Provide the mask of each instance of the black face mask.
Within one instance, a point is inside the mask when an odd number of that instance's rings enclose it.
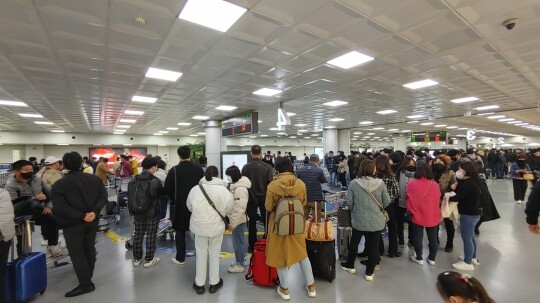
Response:
[[[415,166],[409,165],[411,166],[407,166],[406,169],[407,171],[414,172],[416,168]]]
[[[444,170],[445,168],[444,164],[438,163],[436,164],[434,164],[433,167],[435,171],[440,172]]]
[[[526,160],[522,159],[516,161],[520,163],[525,163]]]
[[[22,178],[26,180],[30,180],[33,177],[34,173],[32,172],[28,172],[26,173],[20,173],[21,177]]]

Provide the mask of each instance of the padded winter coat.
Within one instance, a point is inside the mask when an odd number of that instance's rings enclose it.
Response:
[[[385,227],[386,223],[383,213],[369,193],[371,192],[384,209],[391,203],[387,188],[382,180],[370,177],[362,177],[356,179],[350,183],[347,194],[347,200],[346,204],[351,212],[351,225],[356,230],[369,232],[382,231]]]
[[[249,198],[249,194],[248,189],[251,188],[251,183],[248,178],[243,176],[242,178],[235,183],[230,184],[230,189],[233,194],[234,198],[234,208],[232,214],[228,215],[230,223],[229,224],[232,229],[234,229],[239,225],[243,223],[247,222],[246,210]]]
[[[0,189],[0,241],[6,241],[4,242],[10,241],[14,237],[15,233],[14,214],[14,210],[12,202],[9,193],[4,189]]]

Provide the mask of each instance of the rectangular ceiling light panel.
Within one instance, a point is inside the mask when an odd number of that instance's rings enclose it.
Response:
[[[223,106],[218,106],[218,107],[214,109],[218,110],[227,111],[231,111],[237,109],[237,107],[235,106],[231,106],[221,105]]]
[[[477,101],[480,99],[476,97],[463,97],[465,98],[452,99],[451,102],[456,103],[463,103],[468,102]]]
[[[256,95],[267,96],[273,96],[282,92],[281,90],[272,89],[268,88],[263,88],[258,90],[252,93]]]
[[[185,20],[210,28],[223,32],[226,32],[247,10],[243,8],[225,1],[217,0],[189,0],[179,15],[179,18]]]
[[[490,105],[488,106],[483,106],[475,108],[477,110],[484,110],[497,109],[501,107],[497,105]]]
[[[127,109],[124,113],[127,115],[144,115],[144,111],[128,110]]]
[[[178,123],[177,124],[177,125],[182,126],[189,126],[193,123],[184,122],[180,122]]]
[[[39,114],[35,114],[23,113],[19,113],[19,116],[23,117],[32,118],[43,118],[43,116]]]
[[[154,68],[149,68],[145,76],[149,78],[151,78],[169,81],[175,82],[176,81],[181,77],[182,73],[160,69]]]
[[[343,121],[346,119],[340,118],[332,118],[334,119],[329,119],[330,122],[338,122]]]
[[[124,123],[134,123],[137,121],[133,119],[120,119],[119,122]]]
[[[54,123],[46,121],[34,121],[35,124],[44,125],[53,125]]]
[[[359,52],[353,51],[346,54],[331,60],[327,62],[328,64],[339,67],[344,69],[348,69],[359,65],[370,61],[374,60],[374,58],[370,56],[361,53]]]
[[[411,89],[418,89],[436,85],[440,84],[439,83],[430,79],[425,79],[427,80],[423,80],[409,83],[402,85],[405,87]]]
[[[132,101],[136,102],[147,103],[155,103],[157,100],[157,98],[151,97],[137,96],[133,96],[132,99]]]
[[[26,107],[27,105],[26,103],[22,102],[16,101],[0,100],[0,105],[9,106]]]
[[[206,120],[210,118],[207,116],[194,116],[193,119],[198,120]]]
[[[395,113],[398,111],[394,110],[388,109],[390,110],[384,110],[376,112],[378,114],[385,115]]]
[[[334,107],[348,104],[348,102],[337,100],[333,101],[332,101],[324,103],[323,105],[328,106]]]

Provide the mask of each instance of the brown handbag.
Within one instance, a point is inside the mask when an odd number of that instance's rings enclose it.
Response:
[[[305,236],[307,240],[316,241],[330,241],[334,240],[334,233],[333,222],[328,219],[326,213],[326,206],[325,209],[325,214],[323,219],[319,223],[318,217],[319,211],[317,207],[319,202],[315,202],[315,208],[313,218],[305,222]]]

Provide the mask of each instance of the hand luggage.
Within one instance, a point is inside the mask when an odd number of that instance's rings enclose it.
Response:
[[[340,258],[347,259],[348,257],[348,250],[352,233],[352,227],[343,227],[339,226],[337,229],[337,245],[338,255]]]
[[[126,208],[127,206],[128,195],[127,192],[119,192],[117,197],[118,201],[118,206],[121,208]]]
[[[331,283],[335,279],[336,275],[336,263],[335,240],[327,241],[312,241],[306,239],[306,245],[308,257],[310,261],[313,273],[314,276],[322,279],[326,280]]]
[[[305,222],[305,235],[307,240],[318,241],[329,241],[334,240],[333,230],[334,232],[333,223],[327,217],[327,213],[326,202],[324,209],[324,219],[323,217],[320,223],[318,216],[320,212],[319,208],[316,206],[321,202],[314,202],[315,207],[313,217],[313,218]]]
[[[351,225],[351,217],[350,210],[346,207],[342,207],[338,209],[337,214],[338,222],[338,226],[343,227],[350,227]]]
[[[16,222],[24,222],[19,226],[22,226],[23,251],[23,255],[17,259],[13,261],[14,250],[12,245],[12,261],[7,264],[7,272],[5,292],[4,296],[7,302],[22,302],[27,301],[34,297],[38,293],[43,294],[47,286],[47,272],[46,257],[45,253],[39,252],[31,252],[31,241],[32,229],[30,221],[31,216],[26,216]]]
[[[266,229],[265,232],[265,237],[255,242],[254,247],[253,253],[250,259],[250,262],[247,273],[245,276],[246,280],[253,280],[254,284],[262,286],[268,286],[272,287],[278,285],[279,285],[279,281],[276,268],[268,266],[266,263],[266,245],[267,241],[266,236]],[[268,223],[268,212],[266,215],[266,223]],[[268,224],[264,225],[268,227]]]

